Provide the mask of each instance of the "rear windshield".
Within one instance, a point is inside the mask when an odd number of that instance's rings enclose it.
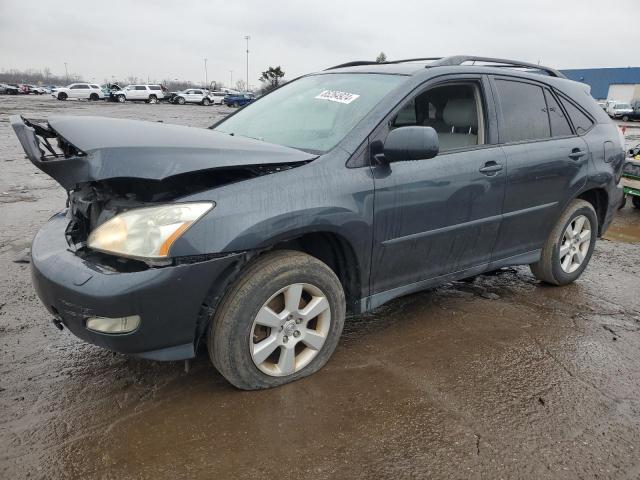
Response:
[[[256,102],[249,105],[214,128],[218,131],[253,138],[316,153],[322,153],[328,151],[341,141],[354,126],[385,96],[398,85],[407,79],[403,76],[378,74],[322,74],[305,77],[285,85]]]

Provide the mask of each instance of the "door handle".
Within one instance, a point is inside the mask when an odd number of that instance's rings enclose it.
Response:
[[[588,152],[584,150],[580,150],[579,148],[574,148],[568,156],[570,158],[573,160],[577,160],[582,157],[586,155],[587,155]]]
[[[488,161],[490,162],[485,163],[485,165],[479,169],[479,172],[488,176],[492,176],[496,174],[503,169],[503,165],[497,163],[493,161]]]

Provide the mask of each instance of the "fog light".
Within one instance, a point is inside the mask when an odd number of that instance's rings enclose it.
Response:
[[[141,319],[139,315],[134,315],[117,318],[97,317],[87,318],[86,327],[90,330],[103,333],[128,333],[138,328]]]

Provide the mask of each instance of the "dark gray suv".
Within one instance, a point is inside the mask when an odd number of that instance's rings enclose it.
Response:
[[[587,266],[597,237],[606,230],[621,200],[620,177],[625,152],[617,128],[580,83],[570,81],[551,68],[504,60],[463,56],[382,63],[354,62],[298,78],[206,129],[94,117],[52,117],[44,121],[13,116],[11,122],[30,160],[68,190],[68,206],[40,229],[32,244],[33,281],[37,292],[59,327],[67,326],[77,337],[112,350],[158,360],[190,359],[204,340],[214,365],[235,386],[245,389],[268,388],[298,379],[321,369],[337,346],[347,312],[358,314],[405,294],[510,265],[528,264],[537,279],[560,286],[576,280]]]

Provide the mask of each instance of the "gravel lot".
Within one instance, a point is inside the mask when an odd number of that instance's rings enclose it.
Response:
[[[589,268],[578,283],[562,288],[547,287],[534,280],[527,268],[512,268],[399,299],[371,313],[349,318],[341,344],[326,368],[310,378],[271,391],[243,392],[231,388],[210,364],[203,350],[186,373],[183,364],[145,361],[101,350],[54,328],[31,287],[28,263],[18,263],[39,226],[65,205],[65,191],[25,160],[8,122],[8,115],[19,113],[39,117],[55,114],[99,115],[167,122],[203,127],[231,110],[223,107],[60,102],[44,97],[0,97],[0,404],[0,478],[150,478],[442,478],[640,478],[640,211],[625,207],[604,240],[599,241]]]

